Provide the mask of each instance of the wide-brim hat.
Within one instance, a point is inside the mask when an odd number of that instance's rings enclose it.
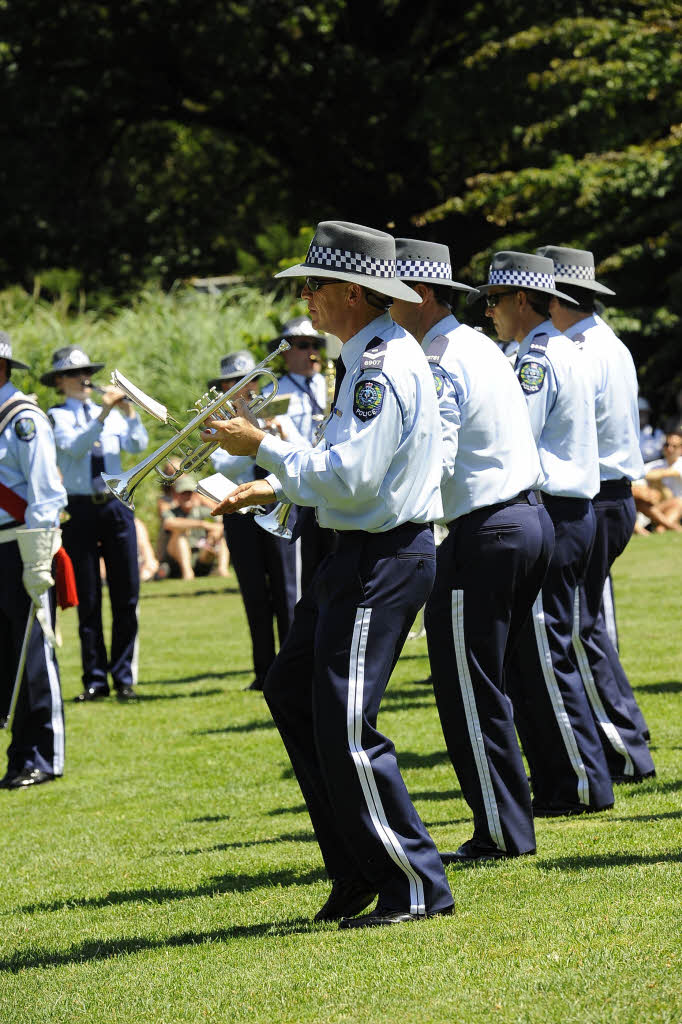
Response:
[[[229,353],[222,358],[220,365],[220,376],[208,381],[208,388],[216,387],[224,381],[237,380],[247,375],[255,368],[256,364],[254,357],[248,350],[238,350],[240,351]]]
[[[74,370],[88,371],[94,373],[104,368],[105,363],[93,363],[81,348],[69,345],[54,352],[52,358],[52,369],[43,374],[40,379],[41,383],[53,387],[55,386],[55,378],[58,374]]]
[[[293,338],[312,338],[320,341],[323,346],[326,342],[326,336],[315,330],[310,319],[304,316],[300,316],[288,320],[284,325],[280,334],[267,343],[267,346],[270,351],[274,351],[283,340],[289,341]]]
[[[502,251],[494,254],[489,268],[488,283],[477,286],[475,294],[468,295],[467,302],[472,303],[481,298],[493,288],[500,286],[507,286],[551,295],[577,306],[574,298],[557,290],[555,284],[553,260],[543,256],[511,251]]]
[[[325,221],[318,224],[304,262],[277,273],[275,278],[314,276],[360,284],[374,292],[394,298],[416,303],[420,302],[419,296],[396,276],[395,240],[390,234],[368,227],[344,221]]]
[[[396,268],[397,276],[406,283],[420,283],[447,287],[469,293],[476,291],[471,286],[452,280],[452,273],[449,249],[447,245],[417,239],[397,238],[395,242],[396,248]]]
[[[561,284],[577,287],[602,294],[614,296],[615,292],[595,280],[595,273],[594,256],[590,251],[554,246],[544,246],[536,249],[536,253],[551,259],[554,264],[554,273],[555,281]]]
[[[5,359],[8,363],[10,368],[28,370],[29,366],[22,362],[13,358],[12,353],[12,345],[10,337],[6,332],[0,331],[0,358]]]

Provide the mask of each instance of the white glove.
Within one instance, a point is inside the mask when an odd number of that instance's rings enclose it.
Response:
[[[25,589],[38,610],[41,606],[41,597],[54,583],[51,570],[54,555],[61,545],[61,531],[57,528],[18,530],[16,536],[23,565],[22,581]]]

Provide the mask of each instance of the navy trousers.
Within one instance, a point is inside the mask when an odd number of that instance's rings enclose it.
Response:
[[[609,636],[602,607],[604,585],[613,563],[625,548],[631,536],[636,514],[629,481],[612,481],[604,484],[593,502],[596,518],[595,541],[577,604],[574,625],[574,642],[579,668],[599,731],[601,740],[612,777],[640,778],[654,772],[654,764],[646,742],[647,728],[616,650]]]
[[[287,541],[273,536],[259,526],[251,515],[232,514],[223,517],[224,531],[232,565],[237,576],[250,632],[256,681],[261,686],[275,657],[275,640],[273,620],[276,620],[278,638],[280,647],[291,626],[295,604],[300,593],[300,581],[297,589],[297,551]]]
[[[26,663],[17,701],[8,756],[8,775],[16,775],[36,769],[60,777],[64,769],[64,722],[59,671],[55,653],[46,640],[39,622],[34,621],[29,640]],[[0,715],[7,716],[31,604],[30,599],[22,584],[23,567],[16,540],[0,544],[0,652]],[[54,587],[41,598],[54,628],[55,616]]]
[[[407,523],[387,533],[339,532],[337,549],[324,560],[296,608],[293,626],[267,677],[264,694],[285,745],[308,808],[327,871],[333,879],[356,878],[378,889],[378,909],[408,911],[422,916],[451,906],[452,898],[437,849],[412,804],[399,771],[393,743],[376,728],[380,702],[414,618],[430,592],[435,572],[435,549],[431,528]]]
[[[117,500],[112,498],[100,504],[93,503],[88,496],[70,496],[68,502],[69,519],[62,528],[63,544],[73,562],[79,603],[78,610],[84,689],[93,688],[104,693],[110,692],[107,677],[110,672],[116,690],[137,682],[137,655],[139,579],[137,540],[133,513]],[[101,555],[104,561],[112,613],[111,655],[108,660],[102,625],[102,588],[99,560]]]
[[[451,522],[448,537],[439,545],[436,581],[424,613],[435,696],[447,747],[463,795],[473,812],[475,841],[514,856],[535,851],[535,838],[529,786],[516,736],[511,700],[505,691],[504,671],[523,624],[540,589],[553,548],[553,523],[531,492],[525,502],[496,505],[477,510]]]
[[[585,574],[595,535],[595,514],[590,500],[543,495],[544,504],[552,520],[555,537],[554,551],[542,587],[524,624],[506,671],[507,691],[513,703],[516,727],[530,768],[534,810],[601,809],[612,806],[614,799],[610,775],[599,735],[578,669],[572,642],[575,596]]]

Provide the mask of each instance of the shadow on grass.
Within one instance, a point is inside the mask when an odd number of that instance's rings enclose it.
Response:
[[[213,590],[206,589],[193,591],[186,591],[178,590],[174,592],[166,592],[158,591],[155,587],[153,592],[144,591],[143,598],[145,600],[160,598],[168,599],[181,598],[185,599],[198,597],[219,595],[226,594],[239,594],[240,590],[238,586],[230,586],[223,588],[217,588]],[[158,585],[159,581],[155,581]]]
[[[413,800],[440,801],[462,798],[461,790],[457,789],[453,789],[448,791],[416,791],[409,789],[410,796]]]
[[[144,679],[140,680],[140,685],[161,685],[187,683],[195,682],[201,680],[220,679],[231,676],[249,675],[251,671],[248,667],[243,670],[232,670],[210,671],[195,674],[186,676],[176,676],[160,679]]]
[[[568,871],[580,871],[590,868],[623,867],[638,865],[682,862],[682,851],[672,853],[648,854],[611,854],[584,856],[563,857],[552,859],[540,859],[535,862],[535,866],[538,870],[547,871],[563,870]]]
[[[241,724],[227,726],[223,728],[200,730],[195,730],[191,735],[214,735],[236,733],[245,733],[262,730],[270,730],[275,729],[274,721],[270,720],[258,720]]]
[[[664,681],[648,684],[641,684],[633,686],[633,690],[642,691],[648,694],[682,693],[682,681],[671,681]]]
[[[146,702],[167,701],[181,699],[188,699],[200,697],[207,697],[225,693],[226,691],[221,688],[211,688],[213,689],[197,690],[187,693],[152,695],[142,694],[138,694],[136,698],[139,703]]]
[[[294,814],[307,813],[307,806],[303,803],[301,804],[290,807],[274,808],[266,813],[270,816],[275,816],[287,814]]]
[[[446,751],[436,751],[426,754],[420,754],[408,751],[402,751],[397,754],[398,762],[400,769],[423,768],[433,767],[440,764],[450,764],[450,759]]]
[[[321,867],[302,874],[292,869],[282,869],[278,871],[267,870],[254,874],[228,874],[216,876],[191,889],[176,889],[159,887],[114,891],[100,896],[67,898],[30,904],[19,908],[22,913],[50,912],[80,908],[99,908],[138,902],[163,904],[172,901],[214,896],[221,893],[248,892],[255,889],[282,886],[296,886],[313,884],[327,879],[326,871]]]
[[[106,960],[123,955],[128,955],[156,949],[193,946],[239,939],[257,938],[270,935],[277,937],[293,934],[319,931],[321,926],[315,926],[309,919],[298,917],[286,921],[268,922],[251,925],[242,925],[203,932],[192,931],[157,939],[135,937],[106,940],[88,940],[61,952],[34,950],[16,953],[0,960],[0,972],[13,973],[28,969],[61,966]]]
[[[276,837],[256,840],[237,841],[233,842],[216,844],[209,847],[176,851],[178,855],[184,856],[188,855],[209,853],[231,849],[239,849],[257,847],[261,845],[275,845],[282,842],[316,842],[315,837],[311,830],[306,832],[290,833],[286,833]]]
[[[412,698],[418,698],[422,699],[426,698],[434,692],[423,684],[413,684],[410,688],[406,687],[393,691],[389,689],[384,693],[381,704],[382,710],[387,703],[395,703]]]
[[[682,818],[682,811],[675,811],[627,816],[613,817],[609,817],[608,821],[617,821],[622,822],[631,821],[652,822],[667,819],[677,819]]]

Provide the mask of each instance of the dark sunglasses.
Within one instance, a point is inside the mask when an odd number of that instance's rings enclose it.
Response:
[[[324,278],[306,277],[305,282],[305,286],[312,292],[316,292],[324,286],[333,283],[341,283],[332,279]]]
[[[514,294],[520,289],[512,289],[505,292],[486,295],[485,300],[488,308],[493,308],[497,306],[500,300],[505,296]]]
[[[70,369],[72,370],[56,371],[66,377],[74,378],[83,376],[89,379],[89,375],[87,371],[82,369]]]
[[[293,348],[301,350],[306,350],[310,349],[319,350],[322,345],[321,340],[292,340],[290,343]]]

